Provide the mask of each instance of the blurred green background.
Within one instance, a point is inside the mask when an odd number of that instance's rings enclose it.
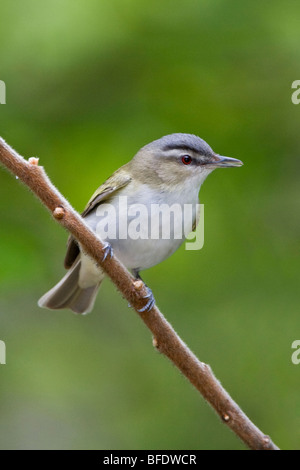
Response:
[[[291,364],[292,342],[299,337],[299,217],[300,107],[291,103],[291,83],[300,77],[299,2],[214,0],[210,1],[67,0],[40,2],[33,0],[1,0],[0,77],[7,85],[7,104],[0,106],[1,135],[25,157],[38,156],[56,186],[80,212],[95,189],[117,168],[128,161],[141,146],[170,132],[198,133],[219,153],[244,160],[244,168],[214,171],[201,190],[201,202],[205,204],[205,245],[201,251],[185,251],[183,246],[172,258],[142,274],[153,290],[158,304],[174,327],[200,359],[210,364],[218,378],[251,419],[283,449],[299,449],[299,382],[300,366]],[[0,292],[0,339],[7,343],[7,365],[0,366],[0,449],[244,449],[244,445],[223,425],[199,395],[168,361],[153,350],[148,330],[106,279],[93,313],[83,318],[66,311],[53,312],[37,308],[37,299],[64,275],[63,260],[67,235],[52,219],[36,199],[8,173],[0,168]]]

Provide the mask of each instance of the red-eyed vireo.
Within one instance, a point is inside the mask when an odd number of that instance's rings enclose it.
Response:
[[[175,252],[195,225],[198,219],[197,212],[199,204],[198,196],[201,185],[207,176],[216,168],[225,167],[241,166],[242,162],[236,159],[217,155],[205,141],[194,135],[178,133],[165,136],[143,147],[138,152],[131,161],[116,171],[106,182],[101,185],[92,197],[82,215],[87,223],[107,245],[106,255],[111,255],[113,250],[119,260],[138,278],[141,270],[147,269],[161,262]],[[39,306],[54,309],[68,308],[77,313],[89,313],[93,308],[97,293],[104,276],[103,272],[96,263],[85,254],[74,239],[70,236],[64,266],[69,270],[63,279],[39,300]],[[164,217],[158,217],[162,206],[174,208],[173,215],[173,225],[165,237]],[[150,289],[146,304],[142,311],[150,310],[155,302]],[[186,222],[182,216],[182,208],[191,207],[190,216]]]

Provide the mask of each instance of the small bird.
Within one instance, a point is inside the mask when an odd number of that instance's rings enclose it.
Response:
[[[113,254],[132,272],[136,279],[140,279],[140,271],[150,268],[164,260],[175,252],[186,238],[184,234],[191,232],[198,223],[199,191],[204,180],[214,169],[222,167],[237,167],[244,164],[239,160],[218,155],[202,138],[191,134],[176,133],[165,136],[146,145],[140,149],[130,162],[120,168],[98,188],[88,203],[82,215],[88,225],[106,244],[104,259]],[[70,235],[64,264],[68,272],[56,285],[38,301],[39,306],[51,309],[71,309],[74,313],[87,314],[93,309],[98,289],[105,276],[101,269],[83,250],[74,238]],[[186,204],[192,206],[191,219],[186,223],[175,211],[174,224],[167,237],[162,234],[163,219],[157,219],[159,209],[162,204],[183,209]],[[139,233],[128,236],[130,226],[135,219],[139,208],[139,213]],[[152,292],[149,288],[145,306],[140,311],[149,311],[155,302]],[[145,236],[143,229],[152,223],[158,225],[155,236]],[[180,237],[174,234],[185,225]],[[128,229],[125,235],[120,232],[121,227]],[[122,204],[126,200],[126,211]],[[111,224],[111,231],[107,229]]]

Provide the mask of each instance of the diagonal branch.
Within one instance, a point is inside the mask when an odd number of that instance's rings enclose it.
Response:
[[[86,224],[82,217],[76,212],[50,181],[43,168],[38,163],[38,159],[32,158],[27,161],[16,152],[0,137],[0,162],[32,190],[32,191],[48,209],[59,223],[80,242],[86,252],[101,268],[110,278],[123,296],[134,308],[154,336],[153,343],[158,350],[170,359],[195,387],[214,409],[223,421],[252,450],[279,450],[271,439],[259,430],[249,419],[232,399],[216,378],[208,365],[200,361],[196,357],[180,338],[155,305],[150,312],[138,312],[145,304],[146,288],[142,281],[136,281],[122,264],[114,257],[103,260],[105,245]]]

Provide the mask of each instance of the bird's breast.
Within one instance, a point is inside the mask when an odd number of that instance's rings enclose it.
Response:
[[[199,206],[198,191],[193,191],[189,188],[181,192],[167,192],[154,190],[144,185],[137,188],[125,188],[121,191],[107,203],[101,204],[86,217],[86,221],[102,240],[109,242],[112,246],[116,255],[128,269],[137,269],[141,270],[149,268],[159,263],[174,253],[191,231],[196,218]]]

